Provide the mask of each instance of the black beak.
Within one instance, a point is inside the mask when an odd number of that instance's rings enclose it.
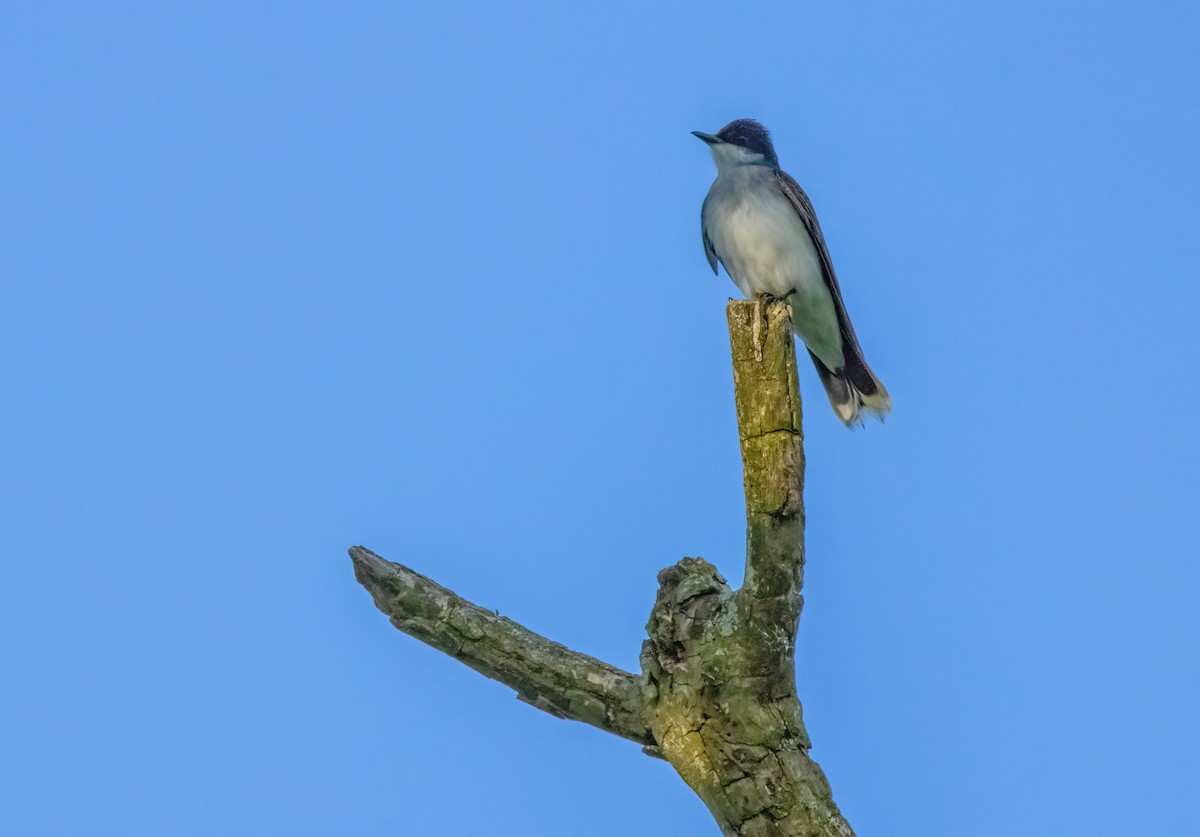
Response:
[[[693,131],[692,134],[706,143],[710,145],[723,143],[721,139],[714,135],[697,131]]]

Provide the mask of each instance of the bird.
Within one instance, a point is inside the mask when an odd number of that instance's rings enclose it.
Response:
[[[732,121],[715,134],[691,132],[708,145],[718,172],[702,205],[701,221],[704,252],[715,275],[720,263],[745,297],[787,298],[791,306],[793,330],[807,348],[836,415],[848,427],[862,426],[865,413],[881,419],[892,409],[888,392],[866,363],[844,305],[828,249],[810,199],[796,181],[781,169],[769,132],[755,119],[742,118]]]

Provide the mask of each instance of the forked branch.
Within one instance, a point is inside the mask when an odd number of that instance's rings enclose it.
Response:
[[[522,699],[559,717],[579,720],[642,744],[647,752],[666,758],[709,807],[723,834],[741,837],[854,837],[834,802],[822,770],[807,756],[810,745],[795,687],[794,644],[802,604],[804,511],[802,501],[804,458],[795,350],[788,303],[756,300],[731,302],[728,308],[740,444],[744,465],[747,526],[746,572],[743,587],[733,592],[714,566],[699,558],[687,558],[659,573],[659,590],[647,627],[639,677],[563,647],[503,617],[472,604],[409,569],[386,561],[360,546],[350,550],[357,577],[396,627],[516,690]]]

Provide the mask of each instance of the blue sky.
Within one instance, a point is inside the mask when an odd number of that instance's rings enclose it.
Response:
[[[707,811],[667,766],[617,738],[534,711],[498,685],[393,630],[354,581],[345,548],[361,543],[574,648],[633,670],[660,568],[697,553],[740,581],[744,527],[724,306],[733,284],[709,273],[699,241],[699,206],[714,173],[706,148],[689,134],[752,115],[772,128],[781,160],[815,201],[861,342],[896,404],[888,423],[851,434],[837,423],[810,368],[800,370],[806,408],[808,561],[797,675],[814,748],[845,814],[861,835],[1182,834],[1194,828],[1198,715],[1195,391],[1200,121],[1195,102],[1200,14],[1193,3],[984,3],[595,4],[7,3],[0,32],[0,278],[0,515],[0,830],[16,834],[713,834]]]

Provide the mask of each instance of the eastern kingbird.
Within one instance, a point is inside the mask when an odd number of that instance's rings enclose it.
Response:
[[[892,408],[888,393],[866,364],[843,303],[832,263],[814,210],[807,195],[791,176],[781,170],[768,131],[754,119],[737,119],[714,134],[692,132],[709,145],[718,172],[702,206],[702,236],[707,259],[716,275],[719,261],[746,298],[761,294],[790,299],[794,331],[807,347],[836,414],[848,427],[861,423],[864,410],[880,418]]]

